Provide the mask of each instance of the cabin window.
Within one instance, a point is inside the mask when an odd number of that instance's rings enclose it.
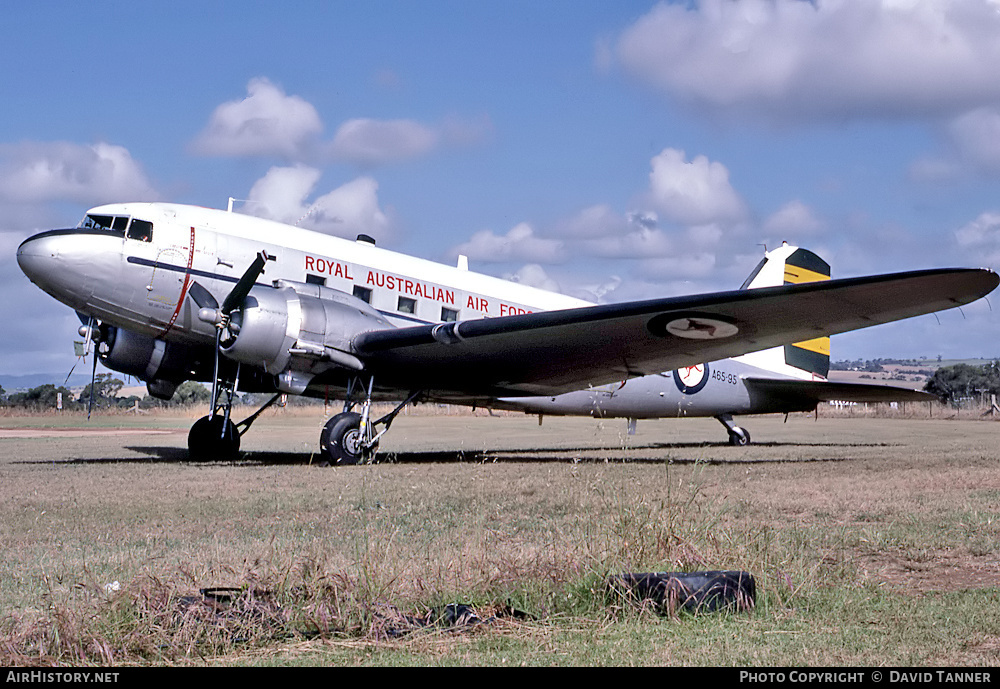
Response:
[[[372,296],[373,292],[372,289],[363,287],[358,285],[353,286],[353,296],[369,304],[371,303]]]
[[[441,322],[453,322],[457,321],[458,317],[458,311],[447,307],[441,307]]]
[[[400,296],[398,299],[397,310],[398,312],[411,314],[415,313],[416,305],[416,300],[408,297]]]
[[[130,239],[147,242],[151,241],[153,225],[151,222],[137,219],[133,219],[128,228],[127,237]]]
[[[326,286],[326,278],[322,276],[306,273],[306,284],[313,284],[322,286]]]

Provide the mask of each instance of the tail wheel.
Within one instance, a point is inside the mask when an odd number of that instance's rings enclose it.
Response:
[[[738,446],[745,446],[750,444],[751,442],[750,434],[744,429],[740,427],[734,427],[732,431],[729,434],[729,441],[731,445]]]
[[[361,415],[353,412],[345,412],[331,417],[324,426],[320,439],[321,461],[323,465],[354,465],[369,459],[374,455],[376,448],[363,448],[360,427]]]
[[[240,435],[234,423],[219,415],[201,417],[191,428],[188,437],[189,457],[195,461],[232,461],[238,458],[240,445]]]

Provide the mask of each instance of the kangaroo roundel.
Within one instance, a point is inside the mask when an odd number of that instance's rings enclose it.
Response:
[[[709,365],[707,363],[681,368],[674,370],[673,375],[676,384],[679,390],[685,394],[694,394],[703,389],[709,378]]]
[[[703,315],[695,313],[670,313],[657,316],[650,320],[647,327],[652,334],[661,337],[669,335],[686,339],[701,340],[712,340],[729,338],[739,334],[739,328],[733,323],[717,315]]]

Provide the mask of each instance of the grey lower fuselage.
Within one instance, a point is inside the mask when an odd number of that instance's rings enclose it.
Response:
[[[619,383],[593,387],[554,396],[503,398],[498,401],[499,407],[546,415],[589,415],[599,418],[627,418],[714,417],[726,414],[732,415],[810,410],[812,406],[804,405],[799,409],[790,409],[787,402],[769,399],[746,384],[745,379],[751,377],[784,377],[736,359],[727,359],[695,367],[635,378]]]

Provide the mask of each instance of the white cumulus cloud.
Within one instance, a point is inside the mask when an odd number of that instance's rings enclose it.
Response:
[[[746,203],[730,184],[728,169],[720,163],[710,161],[704,156],[698,156],[688,162],[684,151],[668,148],[652,159],[650,176],[649,201],[657,211],[668,219],[684,225],[704,225],[717,222],[730,223],[743,219],[747,213]]]
[[[467,119],[448,117],[438,124],[426,124],[410,119],[353,118],[341,123],[332,140],[322,140],[324,125],[316,108],[302,97],[286,94],[282,88],[261,76],[248,82],[246,98],[222,103],[213,112],[207,125],[191,144],[191,150],[199,155],[230,157],[279,157],[287,161],[311,164],[334,162],[345,162],[361,168],[371,168],[423,157],[444,147],[464,147],[474,145],[485,139],[493,129],[489,118]]]
[[[660,3],[621,34],[612,51],[626,73],[675,99],[715,109],[751,110],[774,118],[938,115],[959,113],[1000,99],[1000,81],[996,77],[996,65],[1000,63],[1000,15],[993,0],[940,0],[923,2],[900,0],[817,0],[811,3],[798,0],[705,0],[690,7],[685,3]]]
[[[955,231],[954,235],[960,251],[978,264],[996,267],[1000,266],[1000,212],[985,212],[972,221]]]
[[[587,255],[603,258],[620,258],[629,259],[655,257],[668,255],[676,251],[676,244],[667,232],[659,229],[638,226],[631,231],[612,234],[603,237],[586,240],[580,245]]]
[[[977,108],[954,119],[948,127],[948,134],[951,141],[956,148],[960,159],[977,169],[994,173],[1000,171],[1000,108]]]
[[[566,259],[564,243],[560,240],[538,237],[529,223],[520,223],[503,235],[498,235],[490,230],[482,230],[476,233],[466,242],[452,249],[452,256],[464,255],[475,261],[498,263],[509,261],[529,261],[549,264],[562,262]]]
[[[798,200],[794,200],[785,204],[764,221],[762,228],[766,233],[782,235],[782,239],[814,235],[820,232],[824,226],[821,220],[817,218],[809,206]]]
[[[558,236],[576,239],[600,238],[608,235],[628,231],[629,219],[618,213],[606,204],[598,204],[583,209],[571,216],[557,223],[555,232]],[[655,226],[655,217],[650,220]]]
[[[208,124],[195,141],[193,147],[196,152],[205,155],[232,157],[246,157],[276,155],[291,159],[302,159],[315,143],[323,128],[318,112],[312,105],[300,97],[286,95],[282,89],[265,78],[254,78],[247,85],[247,96],[242,100],[225,102],[215,109]]]
[[[360,233],[368,234],[378,239],[384,239],[391,230],[391,220],[378,204],[378,182],[368,177],[357,178],[309,202],[309,198],[320,179],[321,171],[301,164],[293,167],[274,167],[262,178],[254,184],[249,194],[247,212],[263,217],[344,237],[353,237]]]
[[[956,240],[961,247],[977,247],[992,244],[1000,245],[1000,213],[986,212],[981,215],[955,232]]]
[[[330,146],[330,153],[334,159],[340,159],[362,167],[372,167],[414,158],[427,154],[437,146],[440,138],[437,132],[431,128],[411,120],[393,120],[351,119],[340,126]]]
[[[512,274],[505,276],[508,280],[529,286],[559,293],[560,289],[558,282],[549,276],[547,274],[543,267],[537,264],[526,264]]]
[[[34,142],[0,147],[0,198],[19,203],[30,203],[50,201],[72,201],[89,205],[117,201],[154,201],[158,196],[142,168],[124,147],[103,143],[84,145],[67,142]]]

